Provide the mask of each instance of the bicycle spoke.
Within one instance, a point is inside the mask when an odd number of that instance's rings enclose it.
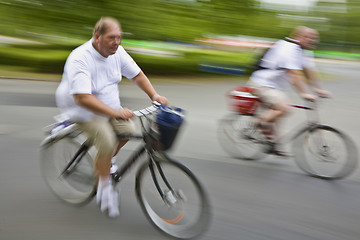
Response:
[[[78,164],[84,156],[86,153],[88,149],[88,146],[84,145],[82,145],[76,153],[75,153],[73,157],[71,155],[70,158],[71,156],[70,160],[71,159],[62,172],[61,175],[68,175],[73,172],[76,168]]]
[[[95,192],[96,181],[93,169],[93,160],[86,148],[80,148],[82,144],[78,142],[75,138],[65,137],[43,148],[41,152],[43,174],[46,181],[49,186],[59,198],[69,203],[76,204],[82,204],[88,202],[93,196]]]
[[[208,204],[206,196],[201,186],[191,173],[183,166],[173,162],[160,161],[156,163],[157,167],[151,169],[148,165],[144,165],[138,173],[136,187],[137,191],[137,195],[142,205],[144,212],[154,225],[162,231],[172,236],[179,238],[188,238],[196,236],[204,230],[208,221]],[[157,184],[160,188],[164,196],[160,196],[157,189]],[[157,183],[153,182],[152,174],[156,174]]]
[[[353,172],[357,163],[357,152],[356,148],[350,139],[338,131],[330,127],[320,125],[298,137],[294,143],[295,160],[299,167],[310,175],[322,178],[333,179],[346,177]]]
[[[231,114],[220,121],[218,131],[218,135],[220,143],[224,150],[232,156],[236,158],[251,160],[255,160],[260,158],[264,156],[263,150],[266,142],[255,126],[253,116],[237,114]]]

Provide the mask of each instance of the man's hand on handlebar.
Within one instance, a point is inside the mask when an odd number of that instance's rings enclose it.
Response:
[[[154,101],[155,101],[163,105],[168,105],[168,99],[166,97],[158,95],[157,95],[151,100]]]
[[[325,98],[330,98],[332,96],[331,92],[321,89],[317,88],[313,90],[316,94],[316,95],[308,93],[302,93],[301,96],[303,98],[308,101],[309,101],[313,102],[317,100],[318,97]]]
[[[317,100],[317,96],[309,93],[302,93],[301,96],[304,100],[308,101],[313,102]]]
[[[323,98],[330,98],[332,95],[332,93],[328,91],[321,89],[318,88],[314,89],[314,92],[319,96]]]
[[[134,113],[130,110],[127,108],[123,108],[119,110],[118,109],[116,116],[117,114],[116,118],[120,118],[126,120],[127,120],[133,117],[134,115]]]

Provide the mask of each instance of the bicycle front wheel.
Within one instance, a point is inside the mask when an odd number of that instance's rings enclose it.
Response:
[[[295,161],[300,168],[307,173],[312,176],[327,179],[339,179],[348,176],[356,169],[358,161],[358,155],[356,146],[349,137],[337,130],[331,127],[323,125],[319,125],[307,131],[294,140],[293,149],[295,156]]]
[[[250,115],[236,114],[231,114],[220,120],[218,130],[218,135],[219,141],[224,150],[231,156],[237,158],[248,160],[256,160],[261,158],[265,156],[264,150],[265,146],[264,144],[265,140],[262,135],[255,126],[254,117]]]
[[[187,239],[195,237],[202,233],[206,228],[208,224],[210,215],[210,210],[207,195],[202,186],[190,170],[183,165],[170,159],[166,156],[162,156],[163,159],[158,159],[154,156],[155,160],[144,164],[137,173],[136,189],[137,197],[141,205],[143,211],[152,224],[161,231],[175,238],[182,239]]]
[[[84,204],[90,201],[96,193],[96,179],[94,175],[93,165],[94,163],[93,158],[88,150],[84,149],[79,151],[84,141],[80,135],[75,137],[67,136],[48,144],[44,145],[41,150],[41,167],[44,179],[50,188],[59,198],[68,203],[78,205]],[[76,155],[79,155],[74,162],[73,160]]]

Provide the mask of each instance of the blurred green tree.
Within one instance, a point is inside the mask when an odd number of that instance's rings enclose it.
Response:
[[[5,35],[39,38],[44,35],[53,35],[66,37],[86,39],[90,37],[92,28],[96,21],[102,16],[112,16],[118,19],[122,24],[127,38],[157,40],[191,41],[206,34],[247,35],[278,38],[288,34],[292,26],[282,26],[278,15],[285,12],[271,9],[264,9],[260,7],[260,0],[119,0],[17,0],[0,1],[0,25],[1,33]],[[360,4],[358,0],[339,1],[337,4],[338,10],[334,7],[334,1],[319,0],[316,7],[309,12],[291,13],[298,16],[323,17],[330,21],[322,24],[330,24],[328,28],[320,26],[323,39],[330,43],[337,43],[341,41],[352,43],[358,43],[360,39]],[[293,25],[304,22],[295,19]],[[315,25],[310,20],[306,24]]]
[[[164,41],[191,42],[208,35],[246,35],[273,38],[281,38],[289,34],[293,27],[300,24],[315,28],[320,31],[322,44],[320,48],[327,50],[338,50],[350,52],[360,52],[360,0],[318,0],[316,5],[308,11],[297,11],[291,8],[285,9],[264,8],[260,0],[0,0],[0,34],[36,40],[45,43],[44,45],[0,46],[0,64],[9,66],[30,68],[34,71],[53,72],[61,72],[64,61],[71,50],[91,37],[93,27],[98,19],[102,16],[111,16],[116,18],[122,23],[125,40],[141,40]],[[239,52],[213,51],[201,49],[197,51],[184,51],[180,53],[178,58],[164,58],[133,54],[145,69],[157,73],[162,72],[160,68],[171,69],[175,72],[180,73],[189,72],[193,73],[198,71],[198,63],[205,60],[225,64],[237,64],[246,65],[246,61],[251,58],[241,48]]]

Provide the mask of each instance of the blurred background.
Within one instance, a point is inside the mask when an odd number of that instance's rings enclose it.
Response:
[[[155,84],[157,91],[171,99],[171,103],[186,110],[186,124],[171,155],[191,169],[204,185],[211,199],[213,216],[210,228],[200,239],[213,240],[241,239],[246,240],[360,240],[360,168],[349,178],[339,181],[326,181],[309,177],[297,167],[292,159],[282,159],[271,156],[259,161],[243,161],[232,158],[222,149],[217,136],[219,120],[228,114],[226,92],[247,79],[248,70],[267,47],[275,41],[288,35],[296,25],[304,25],[317,29],[321,35],[321,41],[315,53],[324,88],[334,93],[334,98],[321,102],[321,119],[327,124],[343,131],[353,139],[356,145],[360,146],[359,110],[360,0],[0,0],[0,191],[0,240],[65,240],[134,239],[160,240],[169,238],[157,232],[144,217],[135,198],[134,189],[135,178],[131,174],[121,183],[121,218],[111,220],[102,215],[94,201],[81,208],[73,208],[60,202],[45,184],[40,171],[39,143],[44,139],[43,127],[54,122],[53,117],[60,113],[55,104],[54,94],[60,80],[66,58],[73,49],[91,38],[93,26],[101,16],[111,16],[120,20],[124,32],[122,44]],[[131,110],[149,106],[148,97],[133,84],[121,84],[121,102]],[[304,112],[294,112],[287,121],[286,129],[291,129],[303,120]],[[119,156],[119,163],[139,145],[128,143]],[[303,103],[294,91],[290,96],[295,103]],[[22,81],[22,79],[47,80],[51,81]]]
[[[40,73],[57,78],[62,71],[64,63],[71,50],[91,38],[93,26],[101,16],[111,16],[117,18],[122,25],[124,33],[122,44],[147,74],[162,75],[232,74],[244,75],[262,50],[277,39],[288,35],[295,26],[304,25],[317,29],[321,35],[321,42],[316,53],[316,57],[352,60],[360,60],[360,2],[356,0],[120,0],[0,0],[0,76],[32,76]]]

